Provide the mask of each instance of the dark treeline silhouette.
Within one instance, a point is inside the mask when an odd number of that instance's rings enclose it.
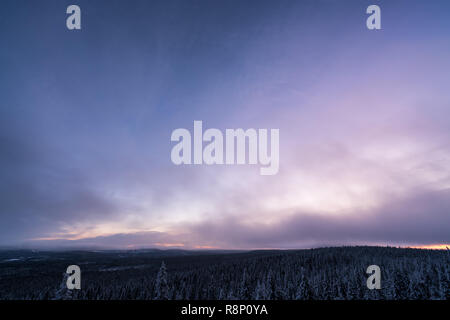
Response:
[[[99,252],[95,253],[67,252],[62,256],[54,252],[48,257],[0,263],[0,299],[176,299],[230,299],[282,300],[365,299],[449,299],[449,251],[408,249],[385,247],[341,247],[286,251],[259,251],[236,253],[189,254],[181,251],[176,255],[148,255],[145,251],[132,253],[114,252]],[[78,264],[83,272],[81,290],[68,290],[65,285],[66,280],[65,269],[70,264]],[[366,268],[375,264],[381,267],[381,290],[369,290],[366,285],[367,277]]]

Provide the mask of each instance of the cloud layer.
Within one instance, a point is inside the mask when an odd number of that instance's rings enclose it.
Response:
[[[371,32],[364,27],[365,9],[360,1],[332,2],[260,1],[257,8],[248,1],[135,1],[133,8],[120,1],[80,2],[86,25],[78,33],[68,32],[61,23],[62,6],[50,3],[30,4],[32,10],[8,0],[0,14],[0,39],[9,44],[0,53],[0,245],[55,246],[227,248],[287,248],[360,243],[420,245],[450,242],[449,204],[450,172],[450,74],[449,3],[442,1],[439,6],[422,2],[383,2],[383,30]],[[194,120],[202,120],[205,128],[275,128],[280,130],[280,170],[276,176],[259,176],[259,166],[174,166],[170,160],[171,132],[177,128],[192,129]]]

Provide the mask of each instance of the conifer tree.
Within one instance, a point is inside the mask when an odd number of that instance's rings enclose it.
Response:
[[[166,267],[164,261],[161,264],[161,266],[157,275],[155,287],[155,299],[158,300],[168,300],[169,298],[169,291]]]
[[[59,287],[55,292],[55,294],[53,300],[69,300],[73,299],[73,292],[67,288],[67,281],[69,277],[69,274],[65,273],[63,273],[63,278],[61,283]]]

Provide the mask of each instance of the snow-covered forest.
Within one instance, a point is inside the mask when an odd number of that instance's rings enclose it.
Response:
[[[448,250],[426,250],[383,247],[341,247],[304,250],[235,252],[236,253],[175,251],[95,252],[34,253],[31,258],[22,253],[21,259],[4,259],[0,265],[0,299],[208,299],[262,299],[266,300],[279,299],[283,300],[312,299],[449,299],[449,268],[450,254]],[[66,277],[64,270],[68,264],[78,264],[82,271],[81,290],[68,290],[65,285]],[[368,266],[376,264],[381,267],[381,290],[369,290],[366,285]]]

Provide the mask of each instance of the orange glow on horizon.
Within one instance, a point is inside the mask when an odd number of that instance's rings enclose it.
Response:
[[[193,247],[196,249],[219,249],[219,247],[206,245],[197,245]]]
[[[450,244],[434,244],[430,245],[414,246],[413,246],[410,248],[423,249],[442,250],[448,249],[450,248]]]
[[[186,245],[182,243],[161,243],[157,242],[159,243],[154,243],[154,245],[162,247],[183,247]]]

